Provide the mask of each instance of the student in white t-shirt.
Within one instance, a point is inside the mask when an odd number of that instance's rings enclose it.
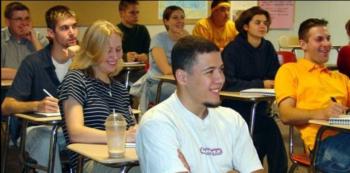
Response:
[[[168,99],[154,107],[145,113],[141,121],[136,141],[137,153],[139,159],[142,172],[148,173],[175,172],[191,172],[195,173],[208,172],[231,172],[234,170],[244,173],[253,172],[262,172],[262,167],[248,131],[247,125],[238,113],[231,109],[219,106],[221,103],[219,93],[224,83],[223,64],[221,57],[219,48],[214,44],[209,41],[202,38],[191,36],[186,36],[178,41],[175,45],[171,53],[173,73],[176,79],[177,89]]]

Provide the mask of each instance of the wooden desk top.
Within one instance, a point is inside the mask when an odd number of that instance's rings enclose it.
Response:
[[[123,68],[125,68],[129,70],[132,69],[140,68],[145,67],[145,64],[143,63],[130,63],[124,62],[123,64]]]
[[[3,87],[7,88],[5,87],[10,87],[12,84],[13,80],[1,80],[1,85],[2,89]]]
[[[344,129],[350,130],[350,125],[341,125],[331,124],[326,120],[309,120],[309,123],[316,124],[324,126],[339,128]]]
[[[275,96],[269,96],[258,94],[242,94],[239,92],[221,91],[220,94],[220,96],[230,99],[234,100],[249,101],[267,101],[271,100],[271,101],[275,99]]]
[[[173,75],[161,75],[163,76],[158,76],[157,78],[164,81],[171,82],[175,82],[175,79]]]
[[[20,114],[14,114],[14,116],[27,120],[35,122],[47,122],[56,121],[60,121],[62,120],[61,116],[47,116],[35,114],[24,114],[18,113]]]
[[[104,164],[118,164],[128,162],[137,162],[138,160],[135,148],[126,148],[125,154],[123,158],[109,158],[108,153],[108,149],[106,144],[89,144],[75,143],[67,146],[67,148],[83,156]]]

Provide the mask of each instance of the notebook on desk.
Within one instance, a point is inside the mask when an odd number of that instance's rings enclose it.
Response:
[[[47,117],[56,116],[60,116],[61,115],[60,112],[46,113],[48,112],[35,112],[35,114],[40,115],[46,116]]]
[[[275,92],[274,89],[257,88],[256,88],[252,88],[248,89],[242,90],[241,89],[240,94],[259,94],[269,96],[275,96]]]
[[[126,144],[125,142],[125,147],[128,148],[135,148],[136,147],[136,143],[134,142],[127,142]]]
[[[328,119],[330,120],[328,120],[330,124],[339,125],[350,125],[350,115],[341,115],[338,117],[332,117]]]

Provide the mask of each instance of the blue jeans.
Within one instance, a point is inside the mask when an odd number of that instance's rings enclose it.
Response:
[[[325,173],[349,173],[350,171],[350,133],[346,132],[348,133],[341,133],[327,138],[320,143],[318,152],[316,156],[316,161],[315,165],[317,169]]]
[[[41,126],[36,126],[30,127],[27,129],[26,150],[29,153],[30,157],[37,161],[38,164],[45,166],[47,166],[49,157],[49,152],[50,142],[51,132],[52,126],[40,125]],[[60,156],[59,151],[61,151],[66,147],[66,143],[64,138],[63,133],[61,128],[59,128],[57,134],[57,144],[55,154],[55,158],[54,173],[61,173],[62,171]],[[39,173],[43,173],[46,171],[40,171],[37,172]]]

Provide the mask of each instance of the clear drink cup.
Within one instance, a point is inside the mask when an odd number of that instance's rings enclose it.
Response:
[[[106,131],[107,137],[107,141],[109,157],[114,158],[119,158],[124,156],[125,150],[126,134],[126,130],[127,124],[124,117],[121,113],[111,113],[107,118],[105,124]]]

